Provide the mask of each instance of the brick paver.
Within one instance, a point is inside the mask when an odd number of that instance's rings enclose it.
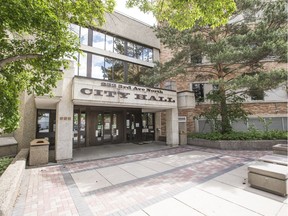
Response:
[[[80,215],[86,215],[86,212],[91,212],[95,215],[127,215],[148,206],[165,199],[173,196],[192,187],[240,166],[248,162],[271,152],[265,151],[224,151],[212,149],[205,149],[196,147],[186,146],[184,147],[172,148],[158,151],[134,154],[98,160],[45,167],[29,169],[30,173],[28,185],[27,189],[21,194],[17,200],[13,215]],[[71,176],[72,173],[81,173],[82,171],[128,163],[141,161],[147,159],[156,159],[160,157],[177,155],[181,158],[180,153],[187,152],[192,152],[196,150],[213,153],[213,157],[190,161],[190,163],[159,173],[97,190],[92,190],[81,194]]]

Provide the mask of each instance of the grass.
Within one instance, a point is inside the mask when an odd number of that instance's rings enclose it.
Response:
[[[11,162],[12,162],[13,158],[9,157],[4,157],[0,158],[0,176],[2,175]]]

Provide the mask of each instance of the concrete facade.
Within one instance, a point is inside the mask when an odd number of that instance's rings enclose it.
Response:
[[[95,79],[91,74],[91,69],[87,69],[86,76],[78,73],[78,65],[71,61],[70,68],[63,70],[63,79],[58,82],[57,86],[53,91],[53,97],[46,96],[28,95],[25,92],[21,97],[21,102],[20,110],[22,117],[19,128],[15,133],[19,149],[30,146],[30,142],[36,138],[45,138],[49,140],[50,144],[50,153],[49,158],[55,158],[55,161],[64,161],[73,159],[73,148],[75,148],[75,139],[85,139],[85,144],[80,146],[80,140],[78,147],[82,147],[89,146],[93,140],[97,141],[99,134],[104,137],[103,133],[107,133],[107,128],[111,123],[111,143],[115,137],[119,135],[125,142],[126,134],[131,130],[126,128],[128,123],[128,116],[129,110],[139,110],[143,113],[153,113],[153,125],[149,125],[142,129],[142,133],[150,131],[153,136],[153,140],[158,140],[166,130],[167,145],[171,146],[175,146],[179,145],[177,97],[176,91],[157,88],[151,88],[135,84],[119,82],[105,78],[101,79]],[[91,36],[95,31],[125,40],[125,50],[128,43],[133,43],[138,46],[152,50],[153,61],[158,61],[160,57],[160,40],[156,38],[152,28],[138,21],[118,13],[106,15],[107,22],[99,31],[94,29],[89,31],[88,35],[90,42],[81,45],[82,52],[92,55],[103,57],[145,67],[153,67],[154,63],[150,59],[138,58],[103,49],[92,46],[91,41]],[[124,129],[116,129],[116,123],[107,122],[103,119],[103,128],[99,129],[100,116],[107,112],[107,109],[109,113],[114,112],[113,116],[117,116],[117,128],[119,123]],[[142,122],[138,119],[132,120],[129,121],[135,121],[130,136],[141,133]],[[85,119],[81,117],[81,121],[85,120],[84,133],[78,126],[82,126],[82,122],[75,124],[78,119],[74,116],[81,115],[74,110],[85,110]],[[161,112],[166,112],[167,116],[167,122],[165,130],[161,131]],[[88,58],[87,65],[91,64],[92,56]],[[96,62],[92,63],[92,69],[94,69]],[[92,128],[96,126],[96,133]],[[110,121],[114,121],[110,113],[111,117]]]

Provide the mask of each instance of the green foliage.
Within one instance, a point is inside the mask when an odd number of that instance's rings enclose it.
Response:
[[[159,22],[168,22],[170,26],[171,26],[180,30],[184,30],[193,27],[197,23],[203,26],[206,25],[210,25],[214,27],[227,23],[230,16],[236,9],[236,3],[232,0],[184,0],[159,0],[155,1],[145,0],[128,0],[127,4],[129,7],[138,6],[142,11],[146,12],[151,11]]]
[[[9,165],[13,160],[13,158],[6,157],[2,157],[1,159],[0,157],[0,176],[1,176]]]
[[[284,131],[273,130],[269,131],[249,130],[251,131],[245,132],[237,132],[233,131],[228,133],[222,134],[220,132],[206,133],[197,133],[187,135],[191,138],[194,138],[212,140],[271,140],[282,139],[287,140],[288,136],[288,132]]]
[[[56,87],[56,83],[62,76],[61,70],[67,67],[68,63],[68,59],[72,59],[75,52],[79,50],[79,42],[74,34],[68,30],[69,23],[75,23],[86,27],[91,26],[95,27],[104,23],[104,16],[105,12],[112,12],[115,4],[114,0],[108,0],[104,1],[98,0],[76,0],[78,1],[68,0],[0,0],[0,100],[0,128],[4,129],[4,132],[11,132],[17,128],[19,120],[19,114],[18,110],[19,102],[18,95],[25,90],[29,93],[34,93],[38,95],[49,94],[52,88]]]
[[[217,91],[210,92],[207,96],[207,101],[211,102],[212,106],[200,114],[214,123],[214,129],[223,133],[228,133],[232,131],[231,123],[237,119],[245,119],[248,113],[243,110],[242,105],[246,98],[253,93],[257,93],[260,98],[261,92],[273,89],[287,81],[287,70],[282,69],[269,71],[264,65],[268,58],[273,56],[274,63],[287,62],[287,12],[285,0],[268,1],[252,0],[235,0],[237,9],[230,18],[230,22],[223,26],[216,27],[196,25],[192,28],[180,31],[164,23],[156,29],[157,35],[166,46],[176,52],[172,60],[158,65],[147,74],[143,75],[142,80],[151,85],[155,85],[164,81],[168,78],[175,77],[180,74],[186,74],[191,77],[196,77],[197,81],[209,81],[218,87]],[[209,64],[199,64],[195,61],[191,61],[190,56],[199,56],[199,54],[209,60]],[[250,21],[254,14],[260,15],[257,22],[251,23],[247,21],[247,13]]]

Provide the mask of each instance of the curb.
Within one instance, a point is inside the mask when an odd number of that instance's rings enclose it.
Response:
[[[5,171],[0,178],[0,216],[8,216],[12,214],[13,207],[19,192],[20,186],[23,176],[26,165],[26,161],[29,153],[29,149],[28,148],[26,149],[22,149],[16,156],[12,162]]]

